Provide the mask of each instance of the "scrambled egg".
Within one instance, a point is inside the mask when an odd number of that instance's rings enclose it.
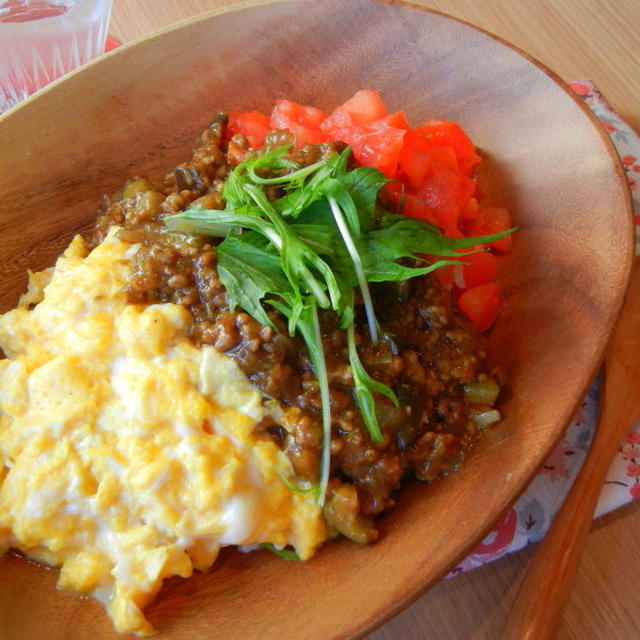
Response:
[[[253,388],[232,359],[208,347],[197,349],[186,335],[190,314],[182,307],[166,303],[148,306],[127,304],[124,287],[137,246],[125,243],[113,233],[89,254],[81,237],[76,237],[53,269],[30,275],[30,285],[18,308],[0,317],[0,345],[8,358],[0,362],[0,554],[12,547],[46,564],[60,566],[59,587],[95,597],[103,602],[118,631],[146,634],[154,631],[141,612],[158,591],[164,578],[209,569],[222,545],[251,545],[270,542],[279,547],[292,544],[301,558],[308,558],[327,535],[320,510],[311,495],[292,492],[281,478],[294,475],[289,461],[271,440],[256,437],[253,430],[265,412],[260,393]]]

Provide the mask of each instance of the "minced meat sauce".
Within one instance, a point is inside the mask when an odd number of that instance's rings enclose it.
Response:
[[[405,479],[415,477],[428,483],[457,469],[479,432],[475,415],[492,408],[469,393],[469,385],[498,386],[486,370],[485,353],[480,337],[433,277],[423,276],[399,283],[375,285],[372,291],[382,337],[377,344],[371,344],[363,317],[356,325],[356,338],[363,363],[371,377],[393,387],[401,403],[397,408],[383,397],[376,408],[385,442],[372,444],[355,401],[345,332],[337,328],[331,313],[321,313],[322,335],[330,385],[332,423],[331,478],[325,509],[326,521],[343,534],[364,543],[376,538],[373,518],[392,506],[394,492]],[[111,225],[121,226],[120,236],[127,241],[141,243],[127,291],[131,303],[170,302],[184,306],[192,313],[190,336],[197,345],[211,345],[234,358],[247,376],[280,409],[257,427],[287,453],[299,478],[313,481],[317,478],[322,444],[321,405],[318,386],[302,339],[288,336],[284,320],[274,311],[269,313],[280,332],[261,325],[240,309],[230,309],[225,290],[217,276],[215,239],[166,231],[162,218],[193,206],[217,210],[224,206],[222,191],[227,177],[249,149],[246,139],[240,135],[228,136],[223,113],[202,133],[192,156],[159,181],[136,176],[123,189],[104,199],[93,233],[93,244],[100,243]],[[306,146],[289,157],[304,166],[345,147],[339,143]],[[278,146],[292,141],[285,130],[268,133],[266,145]]]

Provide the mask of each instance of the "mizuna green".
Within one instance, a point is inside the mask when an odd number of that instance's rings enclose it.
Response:
[[[398,401],[393,389],[369,376],[359,357],[355,339],[355,291],[359,289],[372,343],[379,341],[379,331],[368,283],[399,281],[429,273],[442,266],[459,263],[464,254],[460,250],[500,239],[512,231],[474,238],[449,238],[432,224],[381,210],[377,195],[388,179],[378,170],[367,166],[347,170],[350,148],[303,168],[289,159],[290,145],[248,157],[231,172],[223,190],[225,209],[213,210],[191,207],[184,212],[164,219],[169,230],[225,238],[216,246],[218,275],[227,292],[230,308],[239,306],[261,324],[277,329],[266,311],[270,307],[286,316],[290,335],[298,332],[304,341],[318,381],[322,406],[323,442],[319,475],[315,490],[318,503],[323,505],[330,472],[331,419],[328,380],[323,349],[318,308],[332,310],[337,316],[339,327],[347,332],[349,359],[357,403],[372,442],[381,442],[383,438],[375,411],[375,394],[384,395],[397,406]],[[265,188],[279,187],[279,198],[269,199]]]

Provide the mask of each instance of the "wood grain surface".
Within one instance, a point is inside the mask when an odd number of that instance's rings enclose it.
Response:
[[[554,518],[553,523],[529,567],[510,612],[499,640],[553,640],[580,563],[583,548],[590,530],[599,495],[613,457],[624,437],[640,417],[640,296],[640,257],[635,257],[624,306],[609,344],[603,367],[598,425],[589,452],[565,502]]]
[[[561,2],[467,2],[451,0],[447,2],[432,2],[430,6],[479,25],[514,43],[554,69],[565,79],[589,77],[599,84],[614,106],[637,128],[640,118],[635,96],[640,95],[638,61],[638,37],[631,25],[640,23],[640,11],[636,2],[618,3],[590,2],[583,3]],[[587,554],[559,636],[561,640],[572,638],[633,638],[638,636],[640,601],[640,541],[636,540],[640,526],[640,510],[635,504],[600,520],[596,525],[587,545]],[[494,638],[498,635],[525,562],[532,550],[526,551],[438,585],[409,608],[369,637],[376,640],[388,640],[392,638],[431,639]],[[177,4],[169,0],[115,0],[111,33],[125,42],[187,16],[229,3],[212,0],[184,0]],[[114,176],[101,174],[99,166],[93,170],[105,186]],[[155,611],[162,620],[163,613],[161,604]],[[65,608],[61,615],[81,610]],[[262,576],[269,578],[269,562]],[[187,92],[194,96],[198,93],[191,86]],[[173,115],[180,113],[180,106],[174,106]],[[149,168],[156,161],[147,157]],[[608,239],[615,244],[616,238],[612,234]],[[73,158],[65,160],[72,168]]]

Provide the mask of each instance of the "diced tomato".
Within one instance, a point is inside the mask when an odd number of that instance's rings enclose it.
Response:
[[[360,90],[351,98],[342,105],[344,109],[351,113],[354,117],[357,124],[361,126],[366,123],[383,118],[387,115],[387,111],[378,91],[368,90]]]
[[[408,131],[405,135],[404,142],[398,161],[398,170],[401,177],[405,179],[408,189],[417,190],[423,187],[432,169],[431,145],[425,140],[412,131]]]
[[[480,332],[486,331],[495,321],[503,301],[502,291],[500,285],[495,282],[490,282],[479,286],[468,289],[461,295],[458,301],[459,306],[462,311],[473,323]]]
[[[400,181],[394,180],[385,184],[382,191],[390,210],[394,213],[401,214],[416,219],[423,220],[438,226],[438,220],[434,213],[424,202],[414,195],[407,192]]]
[[[445,146],[431,145],[431,149],[430,152],[433,159],[438,162],[458,172],[460,171],[457,157],[453,148],[449,146]]]
[[[398,111],[382,118],[371,122],[366,125],[366,129],[375,130],[381,128],[390,127],[407,130],[411,129],[410,128],[405,119],[404,111]]]
[[[497,273],[498,259],[492,254],[486,251],[482,251],[477,253],[469,254],[460,257],[460,260],[466,264],[450,265],[441,267],[434,272],[436,277],[443,288],[451,290],[455,287],[455,291],[462,292],[467,289],[476,287],[493,281]]]
[[[505,209],[479,206],[482,194],[472,178],[475,166],[480,160],[473,144],[457,123],[432,119],[413,131],[408,125],[402,111],[388,114],[376,91],[359,91],[316,126],[331,140],[340,140],[352,146],[354,156],[359,164],[379,168],[388,178],[398,178],[384,185],[383,193],[391,211],[438,225],[449,237],[488,235],[511,228],[508,213]],[[493,325],[503,299],[500,287],[494,280],[497,269],[497,259],[491,252],[483,251],[464,256],[465,265],[453,265],[437,269],[434,274],[442,286],[460,295],[457,303],[481,332]],[[510,249],[512,238],[508,237],[489,245],[498,251],[505,252]]]
[[[476,218],[479,212],[479,205],[478,201],[475,197],[471,197],[467,202],[464,207],[461,213],[460,219],[464,223],[473,219]]]
[[[433,210],[423,201],[417,197],[409,193],[404,193],[400,202],[401,208],[399,212],[408,217],[425,221],[435,225],[439,224],[438,218]]]
[[[451,147],[435,146],[411,130],[405,133],[405,141],[398,161],[398,173],[405,181],[409,192],[419,197],[437,216],[439,225],[447,235],[459,237],[458,220],[460,214],[475,190],[475,182],[459,171],[456,154]]]
[[[318,144],[327,141],[327,135],[318,128],[325,118],[325,114],[320,110],[311,106],[306,106],[286,100],[278,100],[272,112],[270,121],[272,129],[288,129],[294,135],[296,147],[301,147],[307,144]]]
[[[229,115],[228,129],[233,133],[240,133],[246,137],[251,147],[256,148],[264,144],[266,134],[271,129],[269,117],[257,111],[241,113],[233,109]]]
[[[398,156],[407,126],[402,111],[389,115],[377,91],[362,90],[333,111],[319,126],[328,139],[342,141],[353,147],[354,156],[361,164],[378,168],[389,177],[395,176]]]
[[[402,148],[405,130],[388,127],[376,131],[360,133],[354,130],[354,136],[348,136],[352,139],[345,141],[352,145],[353,153],[357,161],[363,165],[379,169],[385,176],[392,178],[396,176],[399,155]]]
[[[330,140],[348,141],[343,136],[359,128],[356,124],[351,114],[344,111],[339,111],[340,108],[338,108],[320,124],[320,130],[324,132]]]
[[[472,236],[489,235],[505,231],[511,228],[510,217],[507,209],[499,207],[480,207],[476,217],[465,222],[464,227],[465,236]],[[488,245],[501,253],[506,253],[510,251],[512,246],[512,235],[508,236]]]
[[[474,166],[481,160],[473,144],[457,123],[432,119],[416,129],[409,128],[403,110],[388,114],[377,91],[361,90],[327,116],[319,109],[286,100],[278,100],[269,119],[258,112],[240,113],[232,111],[229,121],[229,132],[244,134],[252,147],[261,146],[269,129],[289,129],[295,138],[295,147],[335,140],[344,142],[352,147],[353,155],[360,165],[378,168],[390,180],[380,192],[390,211],[438,225],[448,237],[491,235],[511,228],[508,211],[501,207],[481,207],[482,193],[473,179]],[[442,286],[458,296],[458,305],[482,333],[494,323],[502,302],[502,290],[496,282],[497,257],[488,250],[460,257],[466,263],[438,268],[434,274]],[[230,141],[229,152],[233,162],[241,162],[247,150]],[[511,250],[512,238],[508,236],[489,245],[494,250],[503,253]]]
[[[423,200],[435,213],[438,219],[438,224],[449,237],[458,237],[462,235],[458,226],[458,220],[460,213],[471,196],[475,188],[475,182],[459,172],[437,162],[433,162],[427,180],[419,189],[412,190],[414,194]]]
[[[387,115],[386,109],[377,91],[367,90],[362,90],[357,92],[354,96],[338,107],[328,116],[320,126],[322,130],[327,132],[338,129],[355,126],[362,127],[370,122],[382,119]]]
[[[467,254],[460,259],[467,264],[455,265],[453,278],[457,287],[461,289],[467,289],[476,287],[493,281],[497,272],[498,262],[496,256],[483,250],[482,252]]]
[[[367,131],[363,128],[355,125],[350,115],[346,114],[340,118],[340,124],[333,125],[330,129],[325,127],[326,119],[321,126],[321,130],[329,140],[340,141],[345,143],[351,146],[356,138]]]
[[[397,180],[391,180],[384,184],[380,193],[386,201],[392,205],[391,210],[394,212],[398,212],[397,206],[404,192],[404,188],[401,182]]]
[[[315,107],[302,105],[288,100],[278,100],[275,105],[271,115],[272,125],[283,128],[283,122],[292,122],[313,128],[318,128],[325,118],[325,114],[319,109]]]
[[[432,144],[442,146],[449,146],[454,149],[460,168],[465,174],[470,176],[473,172],[473,168],[481,159],[476,153],[475,146],[457,123],[438,120],[429,120],[423,125],[415,129],[415,132],[429,140]]]

